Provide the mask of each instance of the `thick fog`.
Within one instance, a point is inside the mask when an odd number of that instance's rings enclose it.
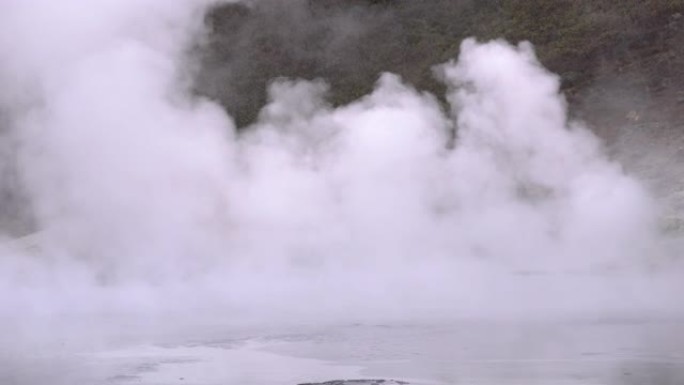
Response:
[[[206,40],[205,13],[214,1],[154,0],[6,0],[0,6],[0,97],[3,113],[6,169],[1,186],[23,196],[0,204],[23,207],[24,239],[14,229],[6,234],[0,261],[0,327],[11,332],[0,338],[0,344],[16,352],[77,337],[94,344],[102,335],[210,322],[317,323],[371,319],[422,320],[484,317],[501,319],[624,316],[658,317],[678,312],[679,266],[672,258],[671,243],[657,229],[658,203],[641,183],[605,154],[602,143],[579,123],[569,121],[558,77],[541,67],[530,44],[514,46],[502,41],[463,41],[459,57],[435,67],[435,77],[446,85],[447,111],[434,95],[419,92],[393,73],[382,74],[370,94],[336,108],[326,101],[326,80],[272,79],[267,102],[252,125],[238,131],[232,119],[214,100],[196,95],[193,81],[200,66],[195,52]]]

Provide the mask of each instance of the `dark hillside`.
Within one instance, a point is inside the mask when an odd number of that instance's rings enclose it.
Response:
[[[650,100],[658,99],[658,106],[684,100],[684,56],[684,0],[598,0],[588,1],[566,0],[435,0],[423,1],[401,0],[291,0],[287,1],[261,0],[251,6],[227,5],[216,8],[206,17],[211,33],[204,57],[204,68],[198,81],[199,91],[219,100],[241,125],[248,124],[265,101],[265,89],[270,79],[280,76],[310,79],[323,77],[332,85],[331,101],[337,104],[346,103],[369,91],[380,71],[396,72],[419,88],[442,94],[441,85],[434,79],[431,67],[458,56],[459,44],[464,37],[474,36],[482,39],[503,38],[513,42],[528,40],[535,44],[539,57],[546,66],[562,76],[563,86],[577,112],[590,120],[615,118]]]

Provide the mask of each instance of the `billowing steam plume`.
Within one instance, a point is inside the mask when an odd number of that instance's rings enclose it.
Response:
[[[375,317],[538,316],[672,310],[667,293],[673,281],[659,270],[663,254],[655,225],[655,204],[639,183],[603,154],[600,142],[583,126],[568,121],[558,79],[540,66],[530,45],[511,46],[502,41],[464,41],[458,61],[437,67],[435,73],[448,87],[449,112],[432,95],[420,93],[393,74],[383,74],[371,94],[337,109],[327,104],[325,81],[274,80],[257,123],[237,133],[230,118],[217,104],[190,92],[197,65],[192,53],[202,42],[202,16],[210,1],[112,0],[87,1],[7,0],[0,7],[0,66],[2,106],[16,151],[16,168],[36,222],[33,249],[18,241],[8,241],[0,259],[1,308],[21,323],[33,315],[121,313],[141,315],[202,309],[230,318],[279,314],[282,320]]]

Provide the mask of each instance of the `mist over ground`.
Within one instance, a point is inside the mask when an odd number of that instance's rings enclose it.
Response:
[[[107,0],[13,1],[0,4],[0,63],[2,127],[2,203],[5,233],[0,262],[0,326],[11,332],[0,337],[6,369],[35,350],[60,351],[124,340],[138,334],[191,331],[205,324],[309,324],[385,320],[406,322],[482,318],[501,320],[621,317],[663,318],[681,315],[681,264],[675,236],[661,231],[662,201],[649,184],[621,164],[592,130],[568,117],[568,103],[561,92],[562,79],[542,67],[530,43],[466,39],[454,55],[430,66],[443,94],[431,93],[394,73],[380,73],[350,100],[331,100],[342,81],[326,72],[289,72],[277,62],[244,60],[240,54],[250,51],[255,27],[245,26],[224,48],[228,66],[217,74],[208,14],[215,1]],[[354,60],[372,53],[336,56],[368,23],[393,17],[386,5],[333,11],[335,16],[312,17],[304,2],[262,2],[231,6],[235,12],[254,12],[272,27],[301,25],[300,38],[272,48],[295,52],[320,27],[329,34],[314,58]],[[264,100],[244,90],[242,82],[268,85]],[[354,76],[353,66],[344,65],[340,77]],[[250,82],[249,76],[269,75],[266,81]]]

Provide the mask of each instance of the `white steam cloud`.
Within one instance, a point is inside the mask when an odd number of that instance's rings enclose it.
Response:
[[[534,316],[673,310],[668,293],[674,281],[657,269],[661,255],[654,203],[642,186],[603,154],[599,140],[579,124],[569,123],[557,77],[543,69],[528,44],[464,41],[458,62],[444,64],[437,71],[449,87],[451,110],[445,113],[434,96],[420,93],[390,73],[382,76],[372,94],[339,109],[325,103],[326,84],[292,80],[273,81],[269,102],[254,125],[237,134],[231,120],[214,102],[190,94],[194,63],[189,59],[192,46],[202,39],[202,13],[211,1],[109,0],[88,1],[6,0],[0,4],[0,62],[3,106],[20,147],[19,166],[39,227],[39,250],[27,251],[9,242],[0,260],[1,309],[26,328],[25,320],[63,314],[151,314],[201,309],[231,318],[279,316],[279,320],[484,316]]]

